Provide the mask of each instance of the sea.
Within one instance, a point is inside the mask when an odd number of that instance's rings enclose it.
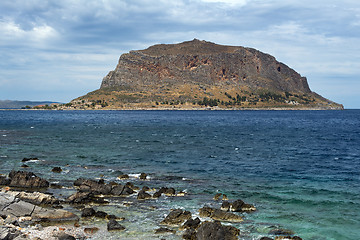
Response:
[[[309,240],[352,240],[360,238],[360,110],[323,111],[181,111],[60,111],[4,110],[0,112],[0,173],[6,175],[12,170],[22,170],[31,171],[53,183],[59,183],[66,187],[61,190],[47,190],[57,196],[64,198],[75,191],[72,187],[73,181],[80,177],[123,183],[129,181],[140,187],[147,186],[151,188],[170,187],[187,193],[182,197],[163,197],[142,201],[136,200],[136,196],[125,198],[113,198],[109,204],[94,207],[126,219],[120,223],[127,229],[120,233],[106,232],[106,224],[100,220],[84,220],[81,224],[92,224],[100,228],[100,233],[91,239],[181,239],[182,232],[177,229],[176,234],[154,235],[154,230],[160,227],[160,223],[171,209],[179,208],[190,211],[194,217],[198,217],[198,209],[204,206],[221,207],[221,200],[213,200],[216,193],[226,194],[230,202],[239,199],[254,205],[257,210],[251,213],[241,213],[245,221],[237,224],[223,223],[240,229],[239,239],[259,239],[264,236],[275,238],[274,233],[280,229]],[[38,158],[25,163],[30,168],[22,169],[22,158]],[[138,179],[139,173],[146,173],[149,178],[145,181]],[[130,180],[121,180],[116,177],[122,174],[129,174]],[[52,167],[60,167],[64,170],[60,173],[51,172]],[[79,214],[77,209],[71,209]]]

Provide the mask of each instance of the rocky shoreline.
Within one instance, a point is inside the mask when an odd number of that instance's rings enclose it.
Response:
[[[0,193],[0,239],[14,239],[18,240],[25,239],[91,239],[105,231],[118,234],[131,230],[123,226],[122,222],[127,220],[122,216],[117,216],[110,212],[98,210],[97,206],[106,206],[115,198],[125,206],[131,199],[141,205],[152,199],[158,199],[162,197],[167,197],[171,200],[180,197],[187,196],[186,192],[178,191],[171,187],[152,188],[146,185],[140,187],[129,181],[129,175],[123,174],[118,177],[119,181],[106,182],[103,178],[99,180],[78,178],[70,188],[71,193],[67,195],[60,195],[56,197],[47,190],[65,188],[60,184],[53,184],[31,172],[13,170],[6,176],[0,176],[0,185],[3,186]],[[242,199],[229,200],[226,195],[219,193],[212,198],[217,207],[211,207],[206,205],[199,206],[198,213],[193,213],[185,209],[170,209],[166,216],[157,224],[158,228],[148,235],[155,234],[161,239],[175,234],[187,240],[200,240],[241,239],[241,230],[231,225],[235,223],[239,224],[247,220],[243,213],[251,213],[258,210],[254,205],[246,203]],[[261,236],[259,240],[302,239],[289,230],[281,229],[273,229],[265,236]],[[143,173],[137,177],[146,184],[148,179],[147,174]],[[61,172],[61,167],[56,167],[51,170],[56,173]],[[97,224],[93,224],[89,219],[98,219]],[[156,209],[149,209],[149,211],[156,211]]]

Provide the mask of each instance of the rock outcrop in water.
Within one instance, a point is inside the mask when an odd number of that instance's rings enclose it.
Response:
[[[1,189],[0,194],[0,239],[13,239],[19,236],[23,239],[32,239],[39,234],[44,237],[40,239],[94,239],[103,238],[103,232],[97,227],[89,226],[84,224],[94,218],[106,225],[106,229],[114,234],[125,231],[131,232],[135,229],[130,229],[125,224],[130,223],[125,218],[112,215],[100,210],[102,204],[111,203],[107,207],[117,208],[121,206],[126,207],[130,200],[136,209],[146,214],[145,209],[151,212],[156,211],[155,207],[148,208],[147,202],[155,205],[162,193],[166,195],[166,202],[175,201],[176,193],[174,188],[162,187],[158,190],[144,186],[140,188],[129,182],[123,185],[113,182],[107,182],[103,179],[97,180],[79,178],[74,183],[74,190],[78,191],[65,199],[58,199],[50,194],[34,192],[32,187],[26,188],[27,192],[14,190],[8,186]],[[198,240],[207,239],[237,239],[241,231],[228,223],[243,223],[243,216],[228,211],[244,212],[243,206],[248,204],[238,198],[226,211],[206,206],[199,209],[199,215],[206,220],[202,221],[198,218],[192,219],[192,212],[182,209],[172,209],[158,225],[167,225],[154,230],[154,234],[159,235],[177,234],[178,230],[184,239]],[[291,239],[302,240],[291,231],[275,227],[267,234],[278,239]],[[140,199],[135,195],[145,191],[159,192],[160,196],[153,198]],[[131,194],[123,194],[119,196],[112,191],[120,186],[134,190]],[[77,215],[81,209],[81,217],[84,221],[78,222],[80,217],[69,211],[60,209],[59,203],[66,205],[67,209],[77,209]],[[19,172],[13,171],[9,174],[9,178],[16,174],[24,176],[35,176],[34,172]],[[52,226],[44,228],[39,226],[34,229],[32,225],[39,222],[46,222]],[[0,176],[0,185],[8,185],[11,181],[4,176]],[[65,221],[75,221],[72,227],[68,225],[59,226],[55,224]],[[227,201],[216,199],[215,204],[219,206],[220,201]],[[57,196],[63,198],[62,192],[57,192]],[[148,238],[153,237],[151,230],[148,234]],[[125,220],[124,226],[117,222]],[[143,177],[139,178],[140,182],[144,182]],[[158,209],[161,215],[162,210]]]
[[[121,55],[119,62],[115,70],[109,72],[102,82],[100,89],[78,98],[67,104],[67,108],[86,109],[104,109],[171,108],[189,109],[210,107],[223,108],[292,108],[343,109],[342,105],[332,102],[311,91],[306,78],[268,54],[263,53],[255,49],[235,46],[226,46],[196,39],[178,44],[165,44],[155,45],[143,50],[134,51]]]

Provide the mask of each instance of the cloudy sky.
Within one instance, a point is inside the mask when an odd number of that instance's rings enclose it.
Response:
[[[66,102],[99,88],[103,77],[116,66],[119,56],[131,50],[143,49],[158,43],[178,43],[196,38],[221,44],[251,47],[270,54],[308,78],[310,88],[325,97],[343,104],[347,108],[360,108],[360,1],[354,0],[194,0],[0,0],[0,99],[21,100],[48,100]]]

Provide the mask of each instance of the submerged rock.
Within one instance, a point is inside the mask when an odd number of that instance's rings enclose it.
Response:
[[[189,211],[185,211],[180,209],[176,209],[172,211],[171,211],[161,223],[162,224],[164,225],[175,226],[173,225],[177,226],[181,225],[184,221],[191,219],[191,214]]]
[[[274,235],[293,235],[294,233],[293,231],[285,229],[273,229],[269,231],[269,234]]]

